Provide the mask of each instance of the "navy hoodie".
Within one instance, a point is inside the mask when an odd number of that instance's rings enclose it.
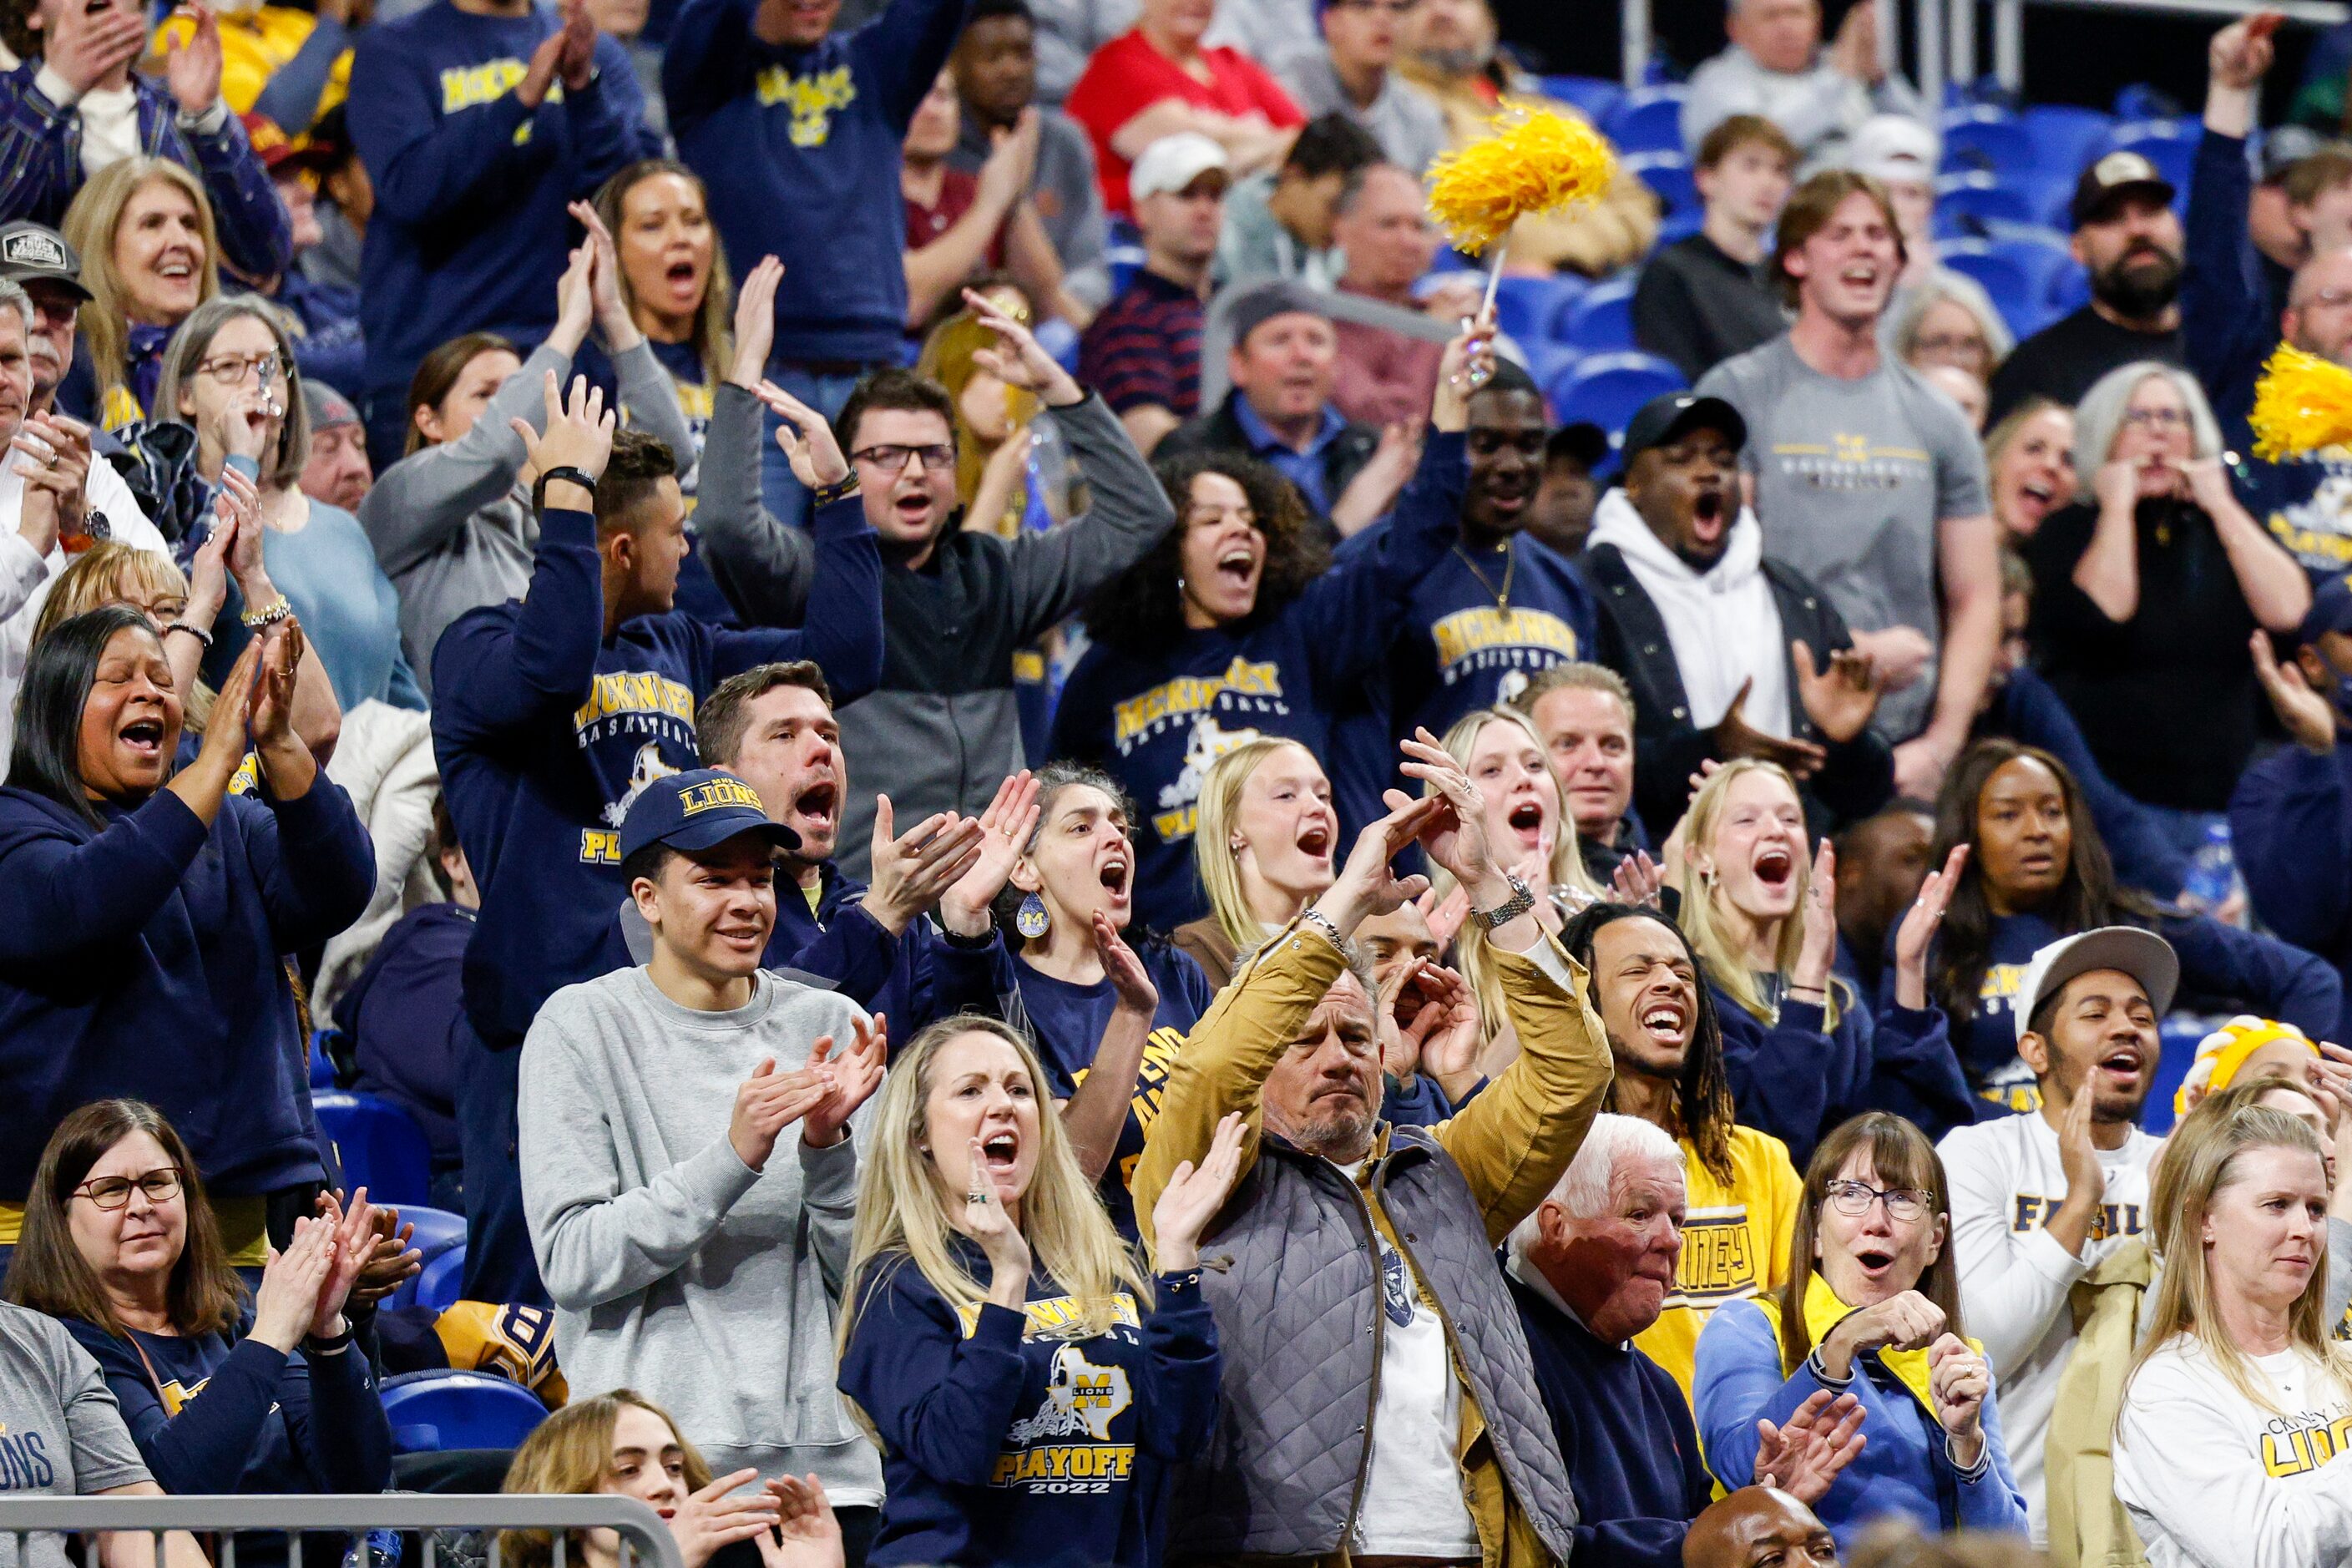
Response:
[[[262,795],[227,796],[210,829],[172,792],[161,789],[133,811],[99,802],[104,832],[59,804],[16,786],[0,787],[0,1201],[22,1202],[48,1134],[68,1112],[95,1099],[130,1095],[157,1105],[188,1142],[207,1185],[217,1194],[254,1195],[325,1176],[308,1117],[307,1047],[281,957],[324,942],[362,914],[376,880],[373,849],[344,792],[320,771],[300,798],[279,802]]]
[[[2233,846],[2254,911],[2280,938],[2333,960],[2347,997],[2352,999],[2352,747],[2340,742],[2326,755],[2315,755],[2298,745],[2286,747],[2253,763],[2240,782],[2229,809]],[[2346,1008],[2327,1038],[2352,1039],[2352,1007]]]
[[[1578,1509],[1569,1568],[1680,1568],[1687,1526],[1712,1500],[1714,1483],[1700,1457],[1690,1409],[1673,1376],[1631,1343],[1608,1344],[1517,1277],[1507,1280],[1528,1344],[1537,1390],[1549,1416]]]
[[[644,100],[625,51],[611,35],[598,35],[593,82],[575,95],[555,82],[536,111],[525,108],[514,92],[537,46],[562,25],[555,8],[537,5],[522,16],[475,16],[438,0],[422,10],[362,32],[352,68],[349,131],[374,186],[375,206],[362,250],[360,318],[366,346],[365,395],[399,400],[424,353],[466,331],[505,332],[528,353],[556,320],[555,285],[577,235],[566,204],[589,197],[606,178],[631,162],[660,153],[660,142],[642,125]]]
[[[1794,1167],[1802,1171],[1822,1132],[1864,1110],[1885,1108],[1950,1125],[1971,1119],[1969,1091],[1949,1044],[1947,1023],[1940,1011],[1886,1005],[1877,1016],[1840,981],[1840,1009],[1835,1028],[1824,1028],[1825,1009],[1819,1004],[1781,996],[1773,1024],[1751,1016],[1718,985],[1712,988],[1722,1036],[1725,1071],[1737,1105],[1738,1122],[1783,1140]]]
[[[1120,1318],[1106,1333],[1074,1339],[1067,1326],[1082,1308],[1051,1277],[1033,1272],[1024,1313],[990,1302],[959,1311],[936,1291],[903,1253],[877,1258],[858,1283],[858,1310],[842,1360],[839,1386],[873,1424],[882,1445],[887,1497],[867,1561],[877,1566],[942,1563],[1032,1568],[1146,1568],[1159,1560],[1158,1520],[1171,1467],[1196,1458],[1208,1444],[1217,1408],[1219,1361],[1214,1323],[1194,1273],[1160,1276],[1149,1310],[1122,1289],[1113,1297]],[[991,1271],[978,1247],[961,1236],[950,1241],[963,1267],[982,1282]]]
[[[1147,655],[1097,642],[1075,669],[1059,701],[1050,755],[1088,762],[1108,770],[1139,805],[1135,888],[1137,917],[1160,929],[1174,929],[1208,912],[1192,857],[1198,796],[1209,767],[1224,752],[1265,735],[1297,740],[1320,760],[1329,755],[1330,715],[1374,671],[1392,643],[1414,590],[1447,553],[1458,531],[1465,437],[1431,431],[1417,472],[1374,542],[1348,556],[1265,616],[1234,626],[1186,632]],[[1359,830],[1372,817],[1343,814],[1342,833]]]
[[[663,93],[681,158],[703,178],[727,252],[743,271],[769,254],[785,263],[777,296],[772,367],[794,362],[898,363],[904,342],[908,300],[903,261],[906,219],[900,187],[901,146],[911,117],[941,69],[961,27],[967,0],[898,0],[868,25],[804,49],[764,45],[751,31],[759,0],[687,0],[669,35],[662,74]]]
[[[605,941],[624,890],[619,873],[620,826],[635,794],[655,779],[699,766],[693,725],[698,701],[727,677],[766,661],[815,658],[843,702],[871,689],[880,671],[879,554],[855,495],[825,508],[816,521],[817,564],[805,631],[717,629],[680,614],[636,617],[604,638],[604,601],[593,518],[584,510],[543,512],[527,598],[472,610],[451,625],[436,649],[435,749],[452,816],[483,899],[463,978],[466,1014],[482,1041],[495,1050],[519,1047],[540,1006],[555,990],[604,973]]]
[[[437,902],[412,909],[386,932],[375,953],[336,1004],[336,1014],[358,1062],[354,1088],[392,1100],[411,1112],[425,1133],[436,1172],[453,1170],[460,1163],[459,1137],[454,1111],[457,1068],[456,1027],[460,1011],[463,958],[475,926],[475,912],[452,902]]]
[[[2339,1017],[2342,983],[2325,962],[2284,942],[2224,924],[2205,915],[2166,915],[2154,921],[2154,929],[2172,945],[2180,963],[2180,1005],[2252,1013],[2297,1026],[2314,1038],[2331,1037]],[[1978,1094],[1977,1120],[2039,1110],[2040,1095],[2032,1073],[2016,1055],[2015,1000],[2033,952],[2066,934],[2036,912],[1995,918],[1989,951],[1990,962],[1974,1014],[1952,1020],[1953,1038],[1969,1083]],[[1927,970],[1936,973],[1938,959],[1931,948]]]
[[[1127,1184],[1160,1105],[1175,1058],[1194,1026],[1215,995],[1196,959],[1163,941],[1136,940],[1135,950],[1159,993],[1159,1002],[1116,1152],[1100,1183],[1102,1194],[1122,1236],[1134,1238],[1139,1233]],[[1054,1100],[1067,1100],[1086,1076],[1118,1004],[1115,990],[1108,979],[1085,986],[1054,979],[1017,956],[1011,965],[1017,981],[1017,1027],[1024,1027],[1036,1047]]]

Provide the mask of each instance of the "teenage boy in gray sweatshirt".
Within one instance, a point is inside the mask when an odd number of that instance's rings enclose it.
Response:
[[[539,1012],[522,1047],[520,1123],[523,1198],[541,1274],[555,1304],[557,1352],[573,1389],[583,1395],[632,1387],[667,1407],[722,1479],[736,1471],[819,1476],[852,1541],[868,1534],[883,1491],[878,1456],[853,1426],[835,1391],[835,1306],[850,1246],[857,1158],[848,1124],[883,1077],[882,1026],[841,996],[760,969],[775,916],[773,849],[797,847],[793,830],[769,820],[753,788],[730,773],[704,768],[656,781],[633,801],[620,831],[623,877],[655,940],[649,963],[558,990]]]

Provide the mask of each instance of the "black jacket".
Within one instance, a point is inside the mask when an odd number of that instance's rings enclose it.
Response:
[[[1689,776],[1716,755],[1710,732],[1693,724],[1681,676],[1662,616],[1614,544],[1590,546],[1580,562],[1600,608],[1601,661],[1623,675],[1634,697],[1636,748],[1635,807],[1645,824],[1673,826],[1687,807]],[[1850,742],[1832,745],[1818,731],[1799,699],[1793,659],[1786,676],[1795,737],[1828,747],[1823,769],[1800,785],[1816,831],[1872,815],[1893,796],[1893,754],[1886,742],[1867,726]],[[1829,600],[1791,567],[1768,559],[1762,563],[1786,641],[1803,640],[1818,667],[1825,667],[1831,653],[1853,646],[1847,627]]]
[[[1151,453],[1154,461],[1218,450],[1252,455],[1251,444],[1234,411],[1242,392],[1231,389],[1214,411],[1199,415],[1170,432]],[[1334,503],[1374,453],[1381,433],[1377,426],[1352,422],[1338,433],[1322,453],[1326,494]]]

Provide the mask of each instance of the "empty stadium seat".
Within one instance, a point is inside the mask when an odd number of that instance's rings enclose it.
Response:
[[[1589,287],[1555,321],[1551,338],[1586,353],[1629,350],[1634,346],[1631,311],[1634,283],[1632,278],[1618,278]]]
[[[1690,209],[1667,213],[1661,219],[1658,238],[1659,245],[1673,244],[1699,232],[1703,226],[1705,216],[1703,208],[1696,205]]]
[[[2090,298],[2090,283],[2086,270],[2079,267],[2059,271],[2052,279],[2049,302],[2053,311],[2061,315],[2071,313],[2088,304]]]
[[[2109,141],[2116,122],[2112,116],[2092,109],[2071,105],[2043,105],[2022,108],[2017,118],[2041,153],[2041,166],[2072,183],[2095,150]]]
[[[1689,162],[1678,151],[1634,154],[1624,159],[1624,168],[1639,176],[1659,198],[1666,215],[1701,210]]]
[[[1496,293],[1496,322],[1505,335],[1525,345],[1545,340],[1551,332],[1551,325],[1560,309],[1585,292],[1589,286],[1583,279],[1571,275],[1536,277],[1505,275],[1498,282]]]
[[[2199,134],[2195,122],[2171,119],[2155,119],[2128,121],[2116,126],[2101,151],[2133,151],[2147,158],[2175,188],[2177,195],[2185,197],[2193,166]]]
[[[2034,190],[2018,183],[2008,183],[1988,171],[1947,174],[1937,180],[1936,213],[1939,226],[1946,232],[1965,232],[1972,226],[2000,224],[2021,226],[2038,225],[2042,220],[2040,197]]]
[[[415,1226],[410,1245],[421,1254],[421,1273],[404,1281],[394,1291],[389,1304],[395,1308],[421,1305],[439,1310],[457,1300],[466,1249],[467,1227],[464,1216],[422,1205],[401,1208],[402,1223]]]
[[[325,1048],[325,1041],[330,1030],[313,1030],[310,1042],[309,1068],[309,1083],[314,1089],[332,1089],[336,1082],[336,1069]]]
[[[1684,145],[1680,129],[1680,115],[1685,95],[1684,89],[1675,86],[1644,87],[1627,94],[1602,128],[1622,155],[1647,152],[1681,151]]]
[[[470,1448],[512,1448],[545,1419],[548,1411],[536,1395],[515,1383],[481,1373],[453,1370],[429,1370],[394,1375],[382,1383],[382,1401],[392,1428],[395,1453],[434,1452]]]
[[[337,1090],[314,1092],[311,1100],[321,1131],[334,1145],[347,1187],[367,1186],[373,1200],[404,1206],[426,1202],[430,1193],[430,1152],[425,1136],[406,1110],[391,1101],[371,1094]]]
[[[1654,354],[1627,352],[1587,355],[1555,374],[1546,390],[1557,423],[1590,421],[1608,432],[1613,446],[1621,440],[1625,425],[1639,408],[1654,397],[1685,389],[1688,382],[1672,363]]]
[[[1596,126],[1604,126],[1626,96],[1622,84],[1606,79],[1570,75],[1553,75],[1539,79],[1543,91],[1549,96],[1574,108]]]
[[[2044,155],[2031,132],[2020,121],[2003,117],[1948,120],[1943,132],[1942,164],[1946,173],[1988,172],[1999,174],[2032,172],[2043,166]]]

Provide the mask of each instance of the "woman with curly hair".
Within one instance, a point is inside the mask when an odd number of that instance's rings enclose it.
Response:
[[[1474,363],[1491,358],[1491,325],[1460,335],[1446,347],[1420,470],[1402,494],[1385,531],[1330,567],[1298,493],[1265,464],[1221,451],[1190,456],[1160,466],[1160,478],[1179,512],[1179,523],[1152,552],[1101,590],[1084,616],[1094,646],[1071,676],[1055,717],[1053,752],[1105,768],[1139,804],[1136,898],[1139,917],[1167,930],[1208,912],[1191,859],[1198,802],[1208,767],[1228,749],[1265,736],[1286,737],[1325,755],[1333,708],[1380,665],[1404,623],[1409,595],[1457,538],[1459,495],[1438,477],[1459,469]]]

